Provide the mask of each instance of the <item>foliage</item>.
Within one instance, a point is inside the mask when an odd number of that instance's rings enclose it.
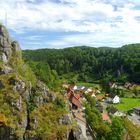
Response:
[[[35,130],[36,135],[37,135],[43,139],[56,139],[56,137],[61,138],[68,132],[66,131],[72,127],[69,125],[59,124],[59,120],[62,116],[62,115],[66,113],[66,111],[64,110],[60,110],[58,107],[57,109],[53,103],[47,103],[45,104],[44,105],[39,107],[40,108],[37,108],[32,111],[30,117],[31,115],[31,128],[33,129],[35,127],[34,120],[36,118],[38,123],[38,127]]]
[[[9,63],[10,63],[10,64],[15,71],[15,72],[21,76],[22,76],[22,79],[24,79],[28,81],[31,81],[32,85],[35,85],[36,83],[36,77],[34,73],[28,65],[26,64],[25,63],[21,58],[14,56],[12,56]]]
[[[125,128],[127,132],[127,137],[130,137],[130,139],[135,140],[139,140],[140,138],[140,127],[135,125],[129,120],[126,118],[125,117],[123,121],[124,121]]]
[[[63,98],[59,97],[56,97],[55,102],[54,100],[54,104],[56,107],[57,108],[65,109],[66,106],[64,105],[66,104]]]
[[[93,107],[95,107],[96,103],[95,98],[88,94],[85,94],[84,96],[86,99],[88,103],[86,104],[90,105],[91,109]]]
[[[123,128],[124,130],[123,121],[120,119],[122,118],[116,117],[114,118],[112,118],[111,129],[112,131],[110,136],[112,140],[123,140]]]
[[[98,80],[115,81],[124,83],[125,81],[135,82],[139,83],[140,79],[140,73],[139,69],[140,65],[140,44],[129,44],[131,45],[126,45],[120,48],[114,49],[116,48],[106,48],[104,47],[100,48],[86,47],[84,46],[80,47],[76,47],[61,49],[47,49],[31,50],[27,50],[23,51],[23,55],[25,60],[29,63],[33,70],[40,79],[43,79],[47,83],[54,83],[50,80],[54,78],[52,78],[52,74],[49,70],[55,70],[58,75],[60,79],[64,77],[69,80],[70,79],[77,82],[77,81],[84,82],[93,82]],[[48,80],[49,76],[51,78]]]
[[[34,62],[30,60],[28,63],[34,72],[38,79],[39,79],[48,85],[48,87],[54,90],[55,91],[61,90],[60,89],[61,82],[60,81],[57,73],[56,70],[51,70],[49,65],[47,64],[49,63],[41,62]]]
[[[111,121],[113,122],[109,123],[104,123],[101,116],[100,112],[95,108],[95,99],[89,95],[86,95],[85,98],[86,98],[85,109],[86,120],[92,131],[92,136],[96,137],[96,139],[101,140],[123,140],[123,130],[124,128],[122,119],[118,117],[113,117]]]

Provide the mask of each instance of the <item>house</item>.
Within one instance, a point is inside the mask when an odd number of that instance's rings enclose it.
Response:
[[[133,85],[131,83],[127,82],[124,84],[124,87],[127,89],[131,89],[129,88]]]
[[[119,110],[113,107],[112,107],[108,109],[108,113],[113,115]]]
[[[85,87],[84,89],[84,93],[87,93],[85,94],[93,92],[93,89],[89,87]]]
[[[75,93],[74,96],[79,100],[81,98],[82,94],[79,92],[80,93]]]
[[[109,81],[109,86],[112,88],[117,88],[118,87],[116,83],[110,82]]]
[[[137,114],[138,115],[140,115],[140,106],[135,107],[133,108],[133,112]]]
[[[112,107],[108,109],[108,113],[113,115],[114,116],[125,117],[126,115],[126,114],[120,111],[117,111],[119,110],[113,107]]]
[[[96,94],[100,94],[102,92],[98,89],[96,89]]]
[[[67,95],[68,100],[69,99],[71,106],[72,109],[77,109],[82,107],[80,100],[81,95],[79,94],[81,93],[77,94],[73,92],[71,90]]]
[[[69,91],[66,95],[69,100],[71,99],[74,93],[72,92],[74,91]]]
[[[82,86],[80,86],[74,85],[73,90],[81,91],[82,90],[86,87]]]
[[[74,95],[71,100],[72,105],[72,109],[77,109],[82,107],[81,102],[80,103],[79,99],[77,99]]]
[[[94,92],[92,93],[89,94],[93,97],[96,97],[95,93]]]
[[[126,117],[126,114],[120,111],[118,111],[114,113],[114,116],[122,117]]]
[[[95,104],[96,109],[101,113],[103,113],[103,106],[101,104],[97,104],[96,106]]]
[[[110,94],[108,100],[108,102],[115,104],[120,103],[120,100],[119,96],[114,94]]]
[[[105,121],[109,121],[109,118],[108,113],[105,112],[101,114],[102,116],[102,120]]]
[[[96,98],[98,101],[101,101],[105,98],[104,95],[97,95]]]

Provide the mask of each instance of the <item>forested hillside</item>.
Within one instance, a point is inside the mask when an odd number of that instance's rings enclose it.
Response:
[[[24,58],[29,64],[32,68],[36,75],[42,80],[51,86],[53,86],[57,85],[61,81],[58,79],[65,79],[73,81],[92,82],[97,81],[102,79],[107,80],[122,82],[128,81],[133,82],[139,83],[140,81],[140,44],[129,44],[131,45],[126,45],[120,48],[113,48],[103,47],[99,48],[80,46],[82,47],[76,47],[61,49],[47,49],[31,50],[27,50],[23,51],[23,54]]]

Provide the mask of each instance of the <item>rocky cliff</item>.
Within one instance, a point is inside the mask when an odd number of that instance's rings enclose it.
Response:
[[[16,41],[12,41],[9,36],[8,32],[4,26],[0,24],[0,107],[0,140],[40,140],[68,139],[68,133],[73,127],[71,123],[70,124],[70,119],[67,115],[66,109],[61,105],[63,97],[57,97],[57,95],[49,90],[47,86],[42,83],[41,81],[37,80],[35,76],[29,67],[23,62],[21,50],[18,43]]]

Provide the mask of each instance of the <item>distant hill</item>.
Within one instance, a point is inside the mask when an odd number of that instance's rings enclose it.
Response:
[[[123,46],[120,48],[114,48],[104,47],[98,48],[83,46],[69,48],[59,49],[48,49],[28,50],[24,50],[23,52],[23,56],[24,58],[29,64],[38,76],[44,81],[49,82],[49,78],[48,80],[44,79],[44,75],[39,75],[40,70],[44,71],[44,73],[49,74],[47,69],[54,70],[56,75],[58,74],[59,77],[62,78],[75,81],[92,82],[96,80],[106,79],[107,80],[122,82],[128,81],[140,83],[140,70],[139,72],[140,67],[140,44],[130,44],[128,45]],[[40,67],[37,66],[40,65]]]

